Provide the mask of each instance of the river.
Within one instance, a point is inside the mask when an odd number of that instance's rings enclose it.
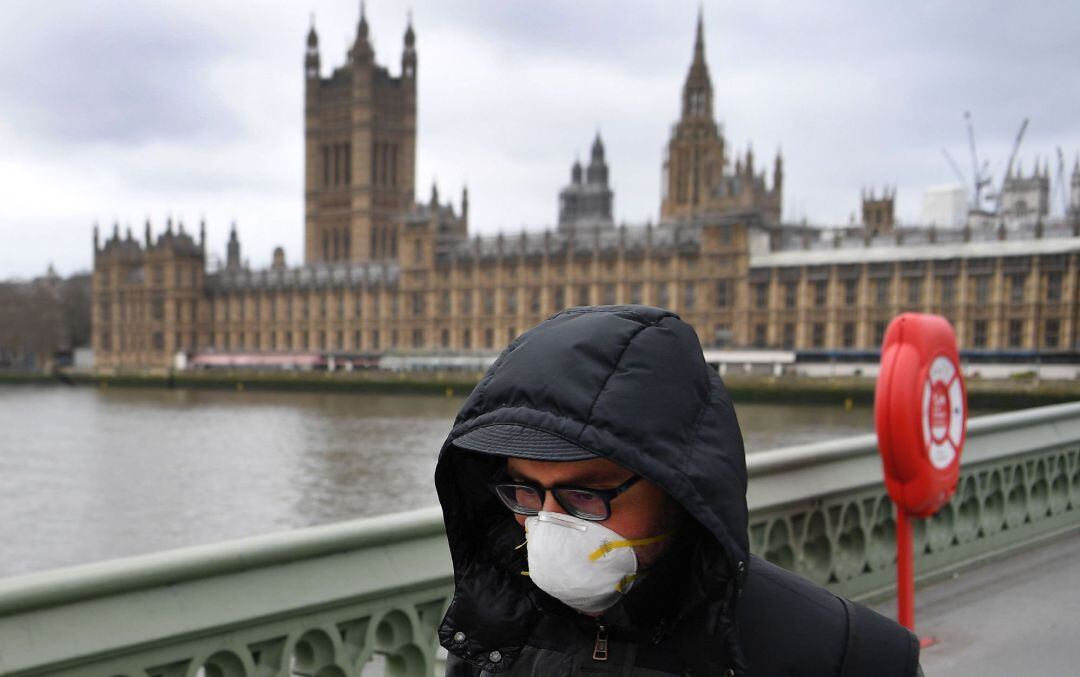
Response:
[[[207,391],[38,386],[0,386],[0,576],[29,572],[425,506],[436,503],[432,475],[437,453],[463,399],[428,396]],[[868,408],[736,404],[748,452],[873,431],[872,411]]]

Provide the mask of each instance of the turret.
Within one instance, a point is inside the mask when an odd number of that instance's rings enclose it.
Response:
[[[305,78],[308,80],[317,80],[320,75],[320,59],[318,47],[318,38],[314,21],[314,16],[312,13],[311,20],[311,25],[307,37],[307,43],[304,66],[305,68]]]
[[[404,35],[404,48],[402,56],[402,77],[415,83],[417,63],[417,56],[415,46],[415,33],[412,24],[412,15],[410,10],[408,17],[407,28]]]
[[[147,217],[144,226],[144,236],[145,246],[149,249],[152,243],[151,225],[149,217]]]
[[[235,220],[231,227],[230,235],[227,246],[227,255],[226,268],[229,270],[237,270],[241,267],[240,250]]]
[[[572,166],[571,175],[571,180],[572,184],[582,184],[582,166],[579,160],[575,160]]]
[[[365,13],[363,0],[360,1],[360,11],[356,38],[353,47],[349,52],[355,65],[368,62],[373,54],[369,38],[369,28]]]
[[[605,161],[605,152],[603,142],[598,131],[592,145],[590,162],[586,172],[586,177],[587,183],[602,186],[606,186],[608,181],[608,168]]]
[[[93,226],[93,245],[95,254],[99,250],[99,227],[96,221]]]
[[[773,190],[776,191],[782,189],[783,179],[783,161],[781,152],[778,148],[774,164],[773,179]]]
[[[713,91],[707,65],[705,60],[702,11],[699,9],[696,31],[693,60],[685,81],[683,91],[683,108],[682,115],[684,119],[692,117],[703,117],[712,120],[712,103]]]
[[[462,205],[461,212],[462,220],[467,223],[469,206],[469,194],[467,186],[464,186],[462,192]]]

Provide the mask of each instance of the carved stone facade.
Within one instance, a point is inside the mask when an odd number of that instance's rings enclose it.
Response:
[[[747,148],[744,155],[737,156],[727,148],[726,141],[713,115],[713,88],[704,52],[703,22],[699,14],[692,62],[683,87],[680,118],[675,125],[667,148],[663,167],[661,220],[669,221],[698,217],[704,215],[757,214],[774,223],[781,220],[783,173],[783,159],[778,151],[774,162],[771,187],[766,185],[766,174],[757,170],[752,149]]]
[[[389,352],[438,353],[493,352],[560,309],[576,305],[643,304],[672,308],[696,329],[703,346],[855,351],[877,349],[889,319],[906,310],[941,313],[954,323],[962,349],[1000,349],[1076,353],[1080,226],[1063,222],[1008,230],[992,226],[951,231],[900,227],[875,215],[879,230],[829,231],[780,223],[782,162],[778,156],[769,189],[748,152],[729,173],[724,141],[712,116],[712,96],[699,20],[694,59],[682,93],[683,115],[675,129],[664,166],[666,185],[659,224],[613,225],[603,146],[597,137],[586,176],[560,194],[566,220],[553,230],[482,237],[468,235],[468,191],[463,192],[459,209],[441,201],[435,186],[427,203],[414,204],[415,41],[408,30],[402,78],[391,79],[372,60],[363,18],[348,64],[326,81],[318,77],[317,38],[309,34],[305,265],[289,269],[280,251],[269,268],[253,271],[243,264],[234,228],[225,267],[207,272],[203,234],[197,241],[170,222],[156,239],[148,223],[143,243],[115,231],[103,244],[94,237],[93,338],[97,364],[106,369],[164,369],[177,355],[321,353],[346,364],[352,357]],[[567,204],[565,198],[589,183],[600,190],[601,202]]]
[[[369,26],[362,10],[354,42],[348,53],[345,64],[335,69],[328,78],[321,77],[318,39],[314,26],[309,30],[305,60],[305,263],[384,260],[396,258],[401,215],[413,206],[415,184],[417,51],[411,21],[405,33],[400,76],[391,76],[386,68],[377,64],[369,37]]]

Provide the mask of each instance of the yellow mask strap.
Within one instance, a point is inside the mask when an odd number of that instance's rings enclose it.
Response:
[[[653,544],[670,538],[674,532],[671,532],[663,534],[639,539],[627,539],[608,542],[598,548],[588,556],[589,561],[596,561],[617,548],[641,546]]]

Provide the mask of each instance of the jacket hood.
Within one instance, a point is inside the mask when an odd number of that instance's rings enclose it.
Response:
[[[696,550],[708,571],[700,576],[727,586],[729,602],[745,578],[748,558],[745,451],[734,409],[719,374],[705,363],[695,331],[672,312],[640,305],[568,308],[519,336],[505,349],[465,401],[440,452],[435,478],[454,566],[455,594],[439,634],[447,649],[490,671],[505,669],[526,640],[539,614],[557,604],[520,573],[524,563],[520,526],[486,487],[504,459],[457,448],[453,440],[479,428],[507,424],[538,430],[621,465],[655,483],[683,506],[702,534]],[[717,592],[710,580],[699,580],[686,595],[689,605]],[[630,602],[638,593],[636,587],[624,599]]]

